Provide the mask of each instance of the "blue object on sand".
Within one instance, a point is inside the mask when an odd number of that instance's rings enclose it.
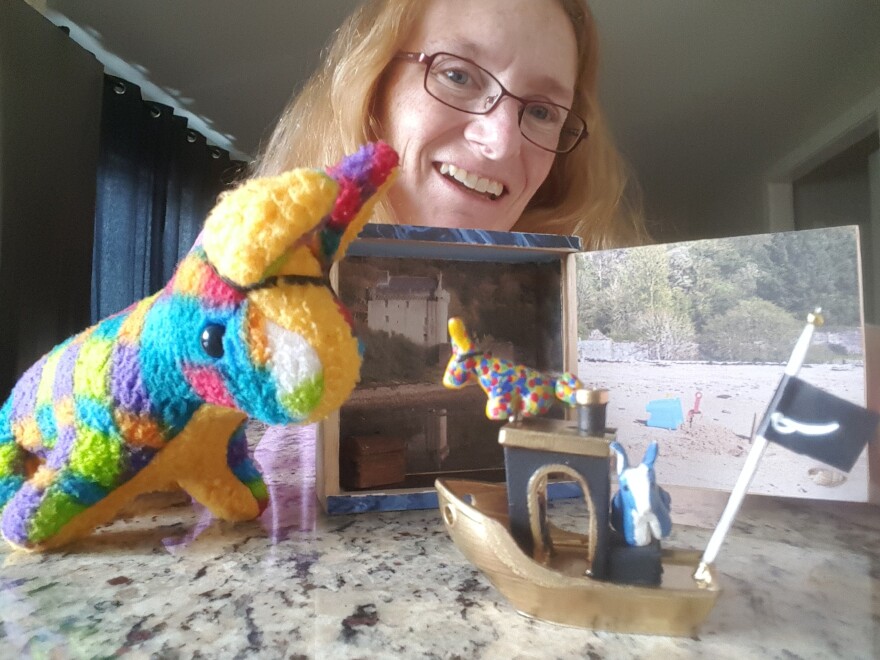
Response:
[[[680,399],[676,398],[665,399],[650,401],[645,408],[649,415],[646,425],[652,427],[663,428],[671,430],[676,430],[684,421]]]

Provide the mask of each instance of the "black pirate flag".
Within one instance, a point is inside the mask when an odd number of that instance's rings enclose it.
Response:
[[[847,472],[851,470],[865,446],[874,436],[880,418],[878,414],[862,407],[834,396],[795,377],[786,375],[782,379],[770,405],[757,431],[758,435],[798,453],[805,455]]]

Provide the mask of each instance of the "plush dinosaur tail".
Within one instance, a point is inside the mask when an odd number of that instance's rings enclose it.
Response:
[[[565,372],[557,379],[555,387],[555,392],[557,399],[569,406],[574,406],[576,403],[576,394],[578,389],[585,389],[583,384],[573,373]]]
[[[327,174],[338,183],[339,189],[334,206],[321,233],[321,246],[325,263],[339,260],[370,217],[375,203],[384,189],[391,184],[399,161],[398,154],[387,144],[381,141],[367,144],[355,153],[345,158],[339,163],[327,169]]]

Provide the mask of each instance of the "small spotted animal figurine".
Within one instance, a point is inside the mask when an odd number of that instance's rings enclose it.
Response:
[[[361,353],[348,316],[329,285],[328,273],[366,222],[377,195],[391,180],[399,157],[387,144],[370,144],[327,171],[296,169],[272,178],[251,180],[222,197],[211,213],[199,238],[163,290],[108,318],[50,351],[23,375],[0,411],[0,532],[12,546],[29,550],[51,549],[88,533],[97,525],[110,520],[122,506],[141,493],[182,488],[219,518],[235,521],[253,519],[267,506],[267,489],[256,466],[248,456],[244,427],[248,415],[271,425],[316,421],[342,405],[358,380]]]
[[[611,525],[623,535],[627,544],[633,546],[644,546],[649,544],[655,539],[665,538],[671,532],[670,495],[656,483],[654,465],[658,452],[657,442],[653,441],[648,447],[641,464],[635,467],[629,467],[625,450],[618,442],[611,442],[610,447],[617,455],[617,469],[619,490],[612,499]]]
[[[450,318],[448,324],[452,353],[443,378],[443,385],[451,389],[459,389],[470,383],[477,382],[487,395],[486,414],[489,419],[502,420],[514,417],[531,417],[547,413],[556,399],[572,406],[575,402],[575,391],[584,387],[574,374],[567,373],[554,377],[504,359],[493,357],[491,353],[476,349],[465,328],[463,321],[458,318]]]

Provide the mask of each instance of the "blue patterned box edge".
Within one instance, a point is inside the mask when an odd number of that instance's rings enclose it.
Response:
[[[330,515],[357,514],[371,512],[438,509],[438,497],[436,491],[432,489],[430,491],[410,493],[377,493],[373,492],[364,494],[332,495],[327,497],[326,511]],[[548,499],[552,500],[582,497],[581,489],[575,482],[559,482],[548,484],[547,489]]]
[[[348,256],[365,257],[389,257],[470,261],[521,262],[550,261],[559,259],[561,254],[579,252],[581,248],[580,238],[573,236],[465,229],[457,229],[401,225],[367,224],[348,251]]]

